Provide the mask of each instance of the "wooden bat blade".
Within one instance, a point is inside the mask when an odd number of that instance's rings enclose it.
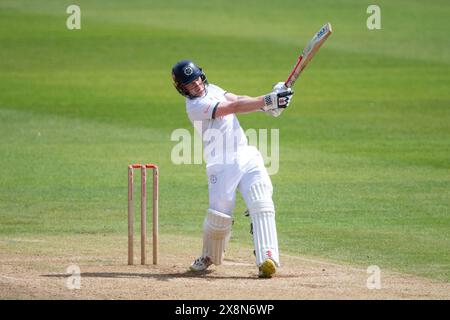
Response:
[[[310,41],[299,57],[294,67],[285,82],[286,87],[292,87],[296,81],[299,77],[301,73],[318,50],[325,41],[330,35],[332,32],[332,28],[330,23],[327,23],[318,31]]]

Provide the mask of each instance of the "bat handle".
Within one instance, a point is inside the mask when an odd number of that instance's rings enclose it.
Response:
[[[285,97],[293,94],[293,91],[284,91],[286,92],[279,93],[278,96],[279,97]]]

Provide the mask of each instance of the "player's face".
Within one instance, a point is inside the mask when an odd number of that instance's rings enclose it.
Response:
[[[192,96],[199,97],[204,95],[205,91],[205,87],[201,77],[199,77],[193,81],[185,86],[186,88]]]

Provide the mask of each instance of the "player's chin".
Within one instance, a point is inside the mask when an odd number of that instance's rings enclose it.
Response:
[[[193,95],[196,97],[202,97],[204,95],[205,91],[203,90],[195,92],[194,93]]]

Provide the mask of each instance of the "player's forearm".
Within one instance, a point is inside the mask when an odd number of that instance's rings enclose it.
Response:
[[[264,105],[263,96],[258,97],[254,97],[240,96],[238,99],[237,96],[231,101],[221,102],[218,107],[215,113],[215,117],[222,117],[230,114],[239,113],[247,113],[257,111],[261,109]]]
[[[240,100],[248,98],[252,98],[249,96],[238,96],[237,98]]]
[[[230,107],[233,112],[231,113],[246,113],[250,112],[259,111],[264,105],[264,103],[263,96],[256,97],[240,96],[238,100],[231,103]]]
[[[227,101],[221,101],[213,112],[213,118],[226,116],[230,114],[245,113],[255,112],[261,110],[266,111],[281,108],[285,108],[289,105],[289,100],[293,93],[290,88],[281,90],[281,87],[280,90],[274,91],[264,96],[253,97],[243,96],[237,96],[233,94],[225,94]]]

